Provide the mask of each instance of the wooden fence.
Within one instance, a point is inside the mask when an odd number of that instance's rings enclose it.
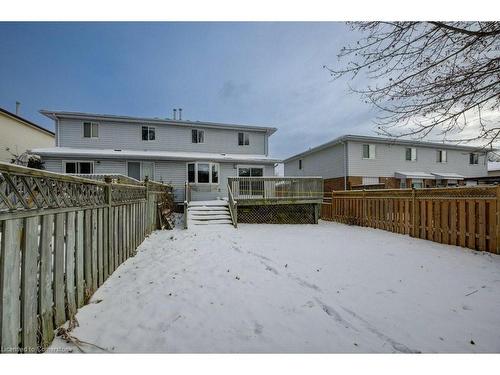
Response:
[[[121,263],[134,254],[135,250],[148,234],[157,227],[157,204],[172,192],[168,186],[146,181],[141,185],[122,184],[92,180],[0,163],[0,240],[1,244],[0,265],[0,352],[41,352],[53,341],[55,328],[74,316],[78,308],[84,305],[95,291]]]
[[[500,193],[500,187],[472,187],[450,188],[378,190],[348,191],[333,191],[330,198],[324,201],[321,214],[322,219],[336,221],[349,224],[381,229],[446,244],[462,246],[477,250],[500,254],[500,227],[499,223]]]

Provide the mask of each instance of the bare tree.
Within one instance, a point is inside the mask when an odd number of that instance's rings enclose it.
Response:
[[[339,55],[340,61],[349,60],[340,69],[326,67],[335,79],[346,76],[352,79],[365,74],[372,84],[363,89],[352,89],[363,97],[365,101],[376,106],[380,111],[376,121],[380,133],[390,136],[410,136],[422,139],[430,134],[440,134],[444,140],[450,136],[459,142],[480,141],[484,147],[491,146],[500,135],[500,116],[497,117],[497,123],[489,124],[485,115],[499,110],[500,100],[500,22],[366,22],[350,24],[351,29],[362,32],[363,37],[353,45],[342,48]]]

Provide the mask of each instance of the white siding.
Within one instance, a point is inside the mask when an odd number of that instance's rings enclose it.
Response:
[[[170,184],[174,187],[174,201],[179,202],[184,202],[184,187],[187,176],[186,168],[187,161],[155,161],[155,180]],[[227,197],[227,177],[236,176],[237,170],[234,163],[220,163],[220,173],[219,184],[210,186],[206,185],[200,185],[193,188],[192,200],[208,200]],[[101,159],[98,163],[94,162],[95,174],[116,173],[127,175],[127,160],[111,160]],[[45,166],[46,170],[54,172],[62,173],[62,159],[44,158]],[[274,172],[274,168],[272,164],[262,165],[264,168],[264,176],[273,176]],[[246,165],[241,162],[236,165]],[[138,160],[129,160],[132,161],[140,161]]]
[[[394,177],[394,172],[399,171],[409,172],[414,171],[426,172],[430,173],[435,172],[440,172],[457,173],[467,177],[481,177],[487,175],[487,167],[484,154],[479,156],[479,164],[475,165],[469,164],[469,152],[443,148],[447,150],[447,163],[438,163],[436,154],[439,148],[417,147],[417,161],[405,161],[405,150],[407,146],[402,145],[375,143],[375,159],[363,159],[362,154],[362,147],[363,143],[350,141],[348,143],[348,172],[349,176],[365,176]]]
[[[109,122],[99,122],[99,138],[83,138],[83,120],[61,119],[58,127],[59,147],[89,148],[106,149],[149,150],[195,152],[208,152],[242,154],[260,154],[265,155],[267,151],[267,138],[265,132],[251,131],[244,131],[249,134],[250,146],[238,146],[238,130],[220,129],[187,126],[148,124],[140,124]],[[147,125],[155,127],[156,139],[152,141],[142,141],[141,134],[142,125]],[[203,129],[205,133],[205,142],[201,144],[191,143],[191,129]]]
[[[345,176],[344,175],[344,144],[338,144],[333,146],[299,158],[284,163],[284,176],[319,176],[325,179]],[[299,169],[299,159],[302,159],[302,169]]]

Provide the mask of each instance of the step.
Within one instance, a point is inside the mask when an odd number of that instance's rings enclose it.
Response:
[[[199,207],[218,206],[227,206],[230,204],[226,201],[222,200],[216,200],[212,201],[192,201],[188,203],[188,207]]]
[[[188,210],[191,211],[205,211],[222,210],[229,210],[229,207],[227,206],[196,206],[194,207],[188,207]]]
[[[229,214],[229,210],[188,210],[189,214],[192,215],[206,216],[211,215],[216,215],[220,214],[224,215]]]
[[[200,220],[194,220],[190,219],[189,224],[196,225],[210,225],[214,224],[215,225],[224,224],[228,224],[232,225],[233,224],[231,220],[225,219],[210,220],[206,221]]]
[[[229,215],[216,215],[204,216],[190,215],[189,218],[193,220],[200,220],[205,221],[221,219],[226,219],[231,220],[231,216]]]

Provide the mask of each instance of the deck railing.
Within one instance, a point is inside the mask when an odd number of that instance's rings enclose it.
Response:
[[[232,192],[234,199],[238,201],[243,200],[262,200],[269,201],[292,200],[321,200],[323,197],[323,179],[319,177],[229,177],[228,180],[229,187]]]
[[[228,197],[229,209],[231,217],[231,219],[235,228],[237,228],[237,202],[234,198],[230,185],[228,183]]]
[[[0,352],[19,353],[30,353],[44,350],[54,338],[54,328],[73,318],[78,308],[86,304],[92,294],[122,262],[134,254],[135,250],[150,232],[158,228],[157,208],[171,193],[171,187],[145,180],[141,185],[112,183],[109,178],[104,181],[94,180],[22,167],[0,162]]]

